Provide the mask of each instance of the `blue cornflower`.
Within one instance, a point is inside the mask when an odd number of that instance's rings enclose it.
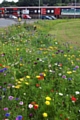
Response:
[[[7,68],[2,68],[4,69],[0,69],[0,72],[3,72],[7,70]]]
[[[6,88],[1,89],[4,91],[6,91]]]
[[[76,70],[78,68],[73,68],[73,70]]]
[[[6,113],[5,116],[8,117],[10,116],[10,113]]]
[[[3,68],[4,71],[8,69],[7,68]]]
[[[68,78],[68,80],[72,80],[72,78]]]
[[[19,100],[19,98],[15,98],[15,100]]]
[[[16,120],[22,120],[22,115],[18,115],[16,118]]]
[[[22,57],[20,57],[20,61],[22,61]]]
[[[2,70],[1,68],[0,72],[4,72],[3,68]]]

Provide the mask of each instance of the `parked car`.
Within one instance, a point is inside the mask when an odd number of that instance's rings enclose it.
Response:
[[[24,14],[22,16],[23,19],[31,19],[31,16]]]
[[[49,16],[54,20],[58,19],[54,16]]]
[[[49,16],[42,16],[39,18],[44,19],[51,20],[53,19]]]
[[[17,19],[17,17],[13,15],[9,15],[9,18],[12,19]]]

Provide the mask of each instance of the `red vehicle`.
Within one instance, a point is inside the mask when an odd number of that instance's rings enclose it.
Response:
[[[30,19],[32,18],[28,15],[24,14],[22,16],[23,19]]]

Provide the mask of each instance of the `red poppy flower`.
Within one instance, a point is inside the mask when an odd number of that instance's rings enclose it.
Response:
[[[44,76],[41,76],[37,79],[40,80],[44,80]]]
[[[62,67],[62,63],[60,63],[59,66]]]
[[[37,82],[36,87],[40,87],[40,83],[39,85]]]
[[[0,64],[1,67],[4,65]]]
[[[37,110],[39,106],[37,105],[39,104],[35,104],[34,107],[35,110]]]
[[[72,95],[71,100],[74,102],[76,102],[77,99],[73,96]]]

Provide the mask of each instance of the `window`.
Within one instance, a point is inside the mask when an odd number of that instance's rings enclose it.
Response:
[[[38,10],[38,13],[40,13],[40,10]]]
[[[51,10],[51,13],[54,13],[54,10]]]
[[[34,13],[37,13],[37,10],[34,10]]]
[[[50,10],[47,10],[47,13],[50,13]]]

